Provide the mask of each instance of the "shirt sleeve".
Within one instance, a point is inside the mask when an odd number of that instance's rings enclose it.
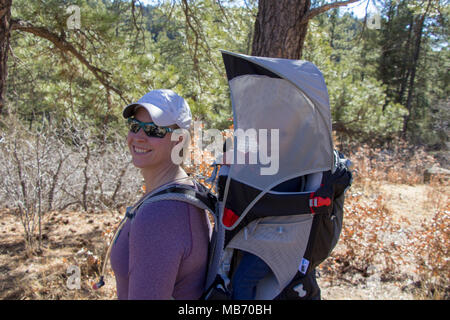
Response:
[[[141,208],[135,217],[130,230],[129,245],[130,250],[129,259],[129,278],[128,299],[135,299],[144,300],[148,299],[157,300],[162,299],[166,300],[171,299],[176,281],[179,268],[181,263],[190,253],[192,242],[188,203],[176,201],[159,201],[148,204]]]

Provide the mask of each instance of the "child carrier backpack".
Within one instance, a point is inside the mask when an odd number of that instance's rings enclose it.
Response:
[[[225,201],[224,196],[229,175],[226,167],[222,167],[217,180],[219,220],[225,231],[224,247],[216,281],[207,293],[210,299],[223,299],[229,296],[230,280],[239,262],[241,249],[259,256],[271,267],[273,273],[260,282],[255,299],[310,299],[316,296],[320,291],[315,279],[315,268],[329,256],[337,243],[342,229],[345,193],[352,183],[351,162],[341,153],[334,150],[335,164],[333,169],[318,175],[313,174],[307,175],[301,192],[268,192],[260,199],[239,223],[230,228],[234,221],[238,221],[247,205],[258,191],[238,184],[229,186],[230,196]]]
[[[231,278],[240,262],[240,254],[244,251],[257,256],[269,266],[271,272],[257,284],[255,299],[293,299],[312,298],[319,290],[314,277],[315,268],[330,255],[337,242],[342,226],[344,194],[353,181],[349,166],[350,162],[333,148],[331,132],[331,115],[327,89],[322,73],[311,62],[273,58],[256,57],[222,51],[229,85],[233,112],[234,132],[232,148],[227,153],[227,161],[230,165],[221,167],[217,183],[218,220],[225,231],[223,250],[217,272],[216,288],[209,292],[209,299],[213,299],[216,293],[219,298],[227,297],[226,290],[232,288]],[[246,161],[239,163],[239,156]],[[256,161],[248,163],[253,157]]]

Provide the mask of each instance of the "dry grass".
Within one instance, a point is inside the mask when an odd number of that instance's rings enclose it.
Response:
[[[347,295],[353,290],[341,291],[340,286],[359,288],[359,299],[450,299],[449,285],[450,267],[449,263],[450,207],[450,189],[444,177],[436,177],[428,184],[423,184],[423,172],[426,167],[430,167],[435,161],[422,150],[404,145],[386,156],[386,152],[365,147],[358,147],[355,152],[349,154],[357,169],[354,183],[346,199],[344,225],[339,243],[332,255],[319,268],[321,275],[320,282],[325,284],[325,294],[330,298],[352,298]],[[386,294],[386,290],[390,290],[392,294]]]
[[[21,225],[13,211],[5,209],[1,211],[0,246],[0,267],[1,271],[0,278],[1,287],[0,292],[0,299],[114,299],[116,295],[115,290],[115,281],[111,271],[106,278],[106,286],[98,291],[92,290],[92,284],[97,280],[101,265],[107,246],[107,232],[114,229],[119,220],[121,214],[117,212],[108,212],[88,213],[67,211],[47,213],[44,223],[44,229],[43,244],[40,251],[27,252],[21,231]],[[80,289],[68,289],[68,278],[72,275],[66,271],[71,266],[79,266],[81,276]]]

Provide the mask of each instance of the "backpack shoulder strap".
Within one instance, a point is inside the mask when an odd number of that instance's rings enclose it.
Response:
[[[208,210],[211,214],[215,215],[217,199],[213,194],[204,190],[198,191],[192,187],[186,186],[174,186],[165,189],[153,195],[144,201],[143,204],[164,200],[176,200],[186,202],[194,205],[203,209]]]
[[[211,286],[215,280],[219,266],[219,263],[223,252],[225,233],[224,229],[220,222],[218,214],[218,204],[216,196],[207,190],[203,185],[196,183],[199,190],[195,190],[195,188],[191,186],[172,186],[158,192],[144,200],[141,205],[165,200],[173,200],[186,202],[211,213],[214,220],[214,227],[212,236],[209,247],[207,273],[204,287],[205,290]]]

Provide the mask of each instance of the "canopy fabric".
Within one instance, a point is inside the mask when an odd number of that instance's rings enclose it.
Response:
[[[264,193],[280,183],[295,177],[330,170],[333,166],[333,148],[331,132],[331,117],[328,94],[324,79],[318,68],[310,62],[275,58],[256,57],[222,51],[229,84],[234,118],[235,144],[234,152],[248,155],[246,164],[236,163],[236,157],[230,169],[229,177],[259,189]],[[255,129],[258,134],[247,139],[247,143],[243,144],[244,139],[238,139],[236,134],[238,129],[246,133],[250,133],[249,129]],[[278,129],[279,146],[271,145],[271,141],[276,141],[277,132],[270,129]],[[264,142],[264,132],[259,129],[267,129],[267,148]],[[248,163],[253,156],[257,159],[256,163]],[[261,153],[267,154],[267,158],[260,158]],[[279,156],[277,165],[275,157],[278,151]]]

